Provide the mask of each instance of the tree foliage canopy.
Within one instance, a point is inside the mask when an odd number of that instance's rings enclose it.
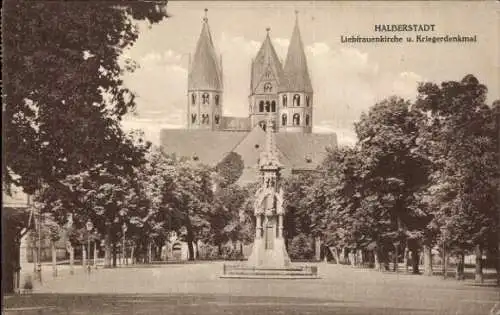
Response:
[[[7,187],[11,183],[19,184],[28,193],[32,193],[44,183],[69,193],[59,182],[67,176],[78,174],[98,167],[111,173],[132,172],[132,168],[142,163],[146,145],[138,146],[120,129],[119,120],[135,106],[133,92],[124,87],[121,77],[124,71],[133,70],[132,64],[121,65],[120,57],[124,50],[133,45],[139,33],[134,21],[139,19],[158,22],[166,16],[165,3],[140,1],[122,6],[120,2],[8,1],[4,8],[3,41],[4,47],[4,101],[3,114],[5,130],[4,139],[5,161],[3,171],[3,182]]]

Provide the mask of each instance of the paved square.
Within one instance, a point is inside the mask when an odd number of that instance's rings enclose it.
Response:
[[[478,314],[492,315],[492,311],[500,300],[500,289],[493,287],[473,286],[471,282],[459,282],[432,277],[386,273],[329,264],[318,264],[321,280],[260,280],[222,279],[218,277],[222,270],[222,263],[187,264],[93,270],[90,275],[84,273],[80,266],[71,277],[66,270],[61,270],[58,277],[53,279],[47,271],[43,285],[38,287],[35,294],[6,297],[3,305],[9,310],[5,314],[183,314],[461,314],[465,315]],[[47,308],[36,309],[43,306]]]

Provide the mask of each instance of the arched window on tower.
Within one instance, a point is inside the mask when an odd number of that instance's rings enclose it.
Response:
[[[310,122],[310,116],[307,114],[305,118],[305,122],[306,126],[309,126]]]
[[[209,104],[209,94],[207,93],[203,93],[202,96],[202,104]]]
[[[202,114],[202,124],[209,124],[209,115],[207,114]]]
[[[283,107],[287,107],[287,96],[285,93],[282,97],[282,105]]]
[[[271,102],[267,101],[265,103],[265,110],[266,112],[270,112],[270,103]]]
[[[196,104],[196,95],[197,94],[193,93],[191,95],[191,104],[194,105]]]
[[[287,124],[287,115],[288,114],[284,113],[281,118],[282,120],[282,126],[286,126]]]
[[[268,82],[264,84],[264,92],[272,92],[272,84]]]
[[[297,113],[296,112],[293,116],[293,125],[295,126],[299,126],[300,124],[300,115]]]
[[[215,95],[214,97],[215,105],[218,106],[219,104],[219,97],[220,99],[219,95]]]
[[[309,107],[310,105],[310,99],[309,95],[306,95],[306,106]]]
[[[273,100],[271,103],[271,112],[276,112],[276,101]]]
[[[264,101],[260,101],[259,104],[259,112],[264,112]]]
[[[191,122],[192,124],[196,123],[196,119],[197,115],[194,113],[192,113],[191,116]]]
[[[299,94],[295,94],[293,97],[293,102],[294,106],[300,106],[300,96]]]

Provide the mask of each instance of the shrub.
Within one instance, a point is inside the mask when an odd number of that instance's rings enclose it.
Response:
[[[301,233],[292,239],[289,245],[288,252],[291,259],[312,259],[314,255],[313,244],[312,239],[305,234]]]
[[[29,292],[31,292],[33,289],[33,284],[31,276],[27,276],[24,282],[23,286],[23,290]]]

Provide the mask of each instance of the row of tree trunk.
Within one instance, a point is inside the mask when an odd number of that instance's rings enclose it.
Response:
[[[329,248],[336,263],[348,263],[354,266],[358,266],[366,264],[371,265],[377,270],[386,271],[390,270],[389,262],[392,261],[392,271],[398,272],[399,263],[398,254],[392,255],[392,260],[388,253],[377,249],[370,250],[356,250],[342,249],[343,254],[336,248]],[[416,274],[420,273],[419,267],[421,260],[420,254],[418,250],[411,250],[404,248],[403,263],[405,272],[409,272],[409,261],[411,261],[412,273]],[[475,265],[475,281],[480,282],[484,282],[483,267],[484,263],[482,258],[483,254],[482,248],[479,245],[475,247],[475,254],[476,258]],[[430,246],[425,245],[423,248],[423,274],[429,276],[434,274],[432,259],[432,254]],[[460,251],[457,255],[457,262],[455,272],[455,278],[462,281],[465,277],[464,271],[465,267],[465,253]],[[445,250],[442,261],[442,268],[443,277],[447,278],[448,272],[448,261],[449,257]]]

